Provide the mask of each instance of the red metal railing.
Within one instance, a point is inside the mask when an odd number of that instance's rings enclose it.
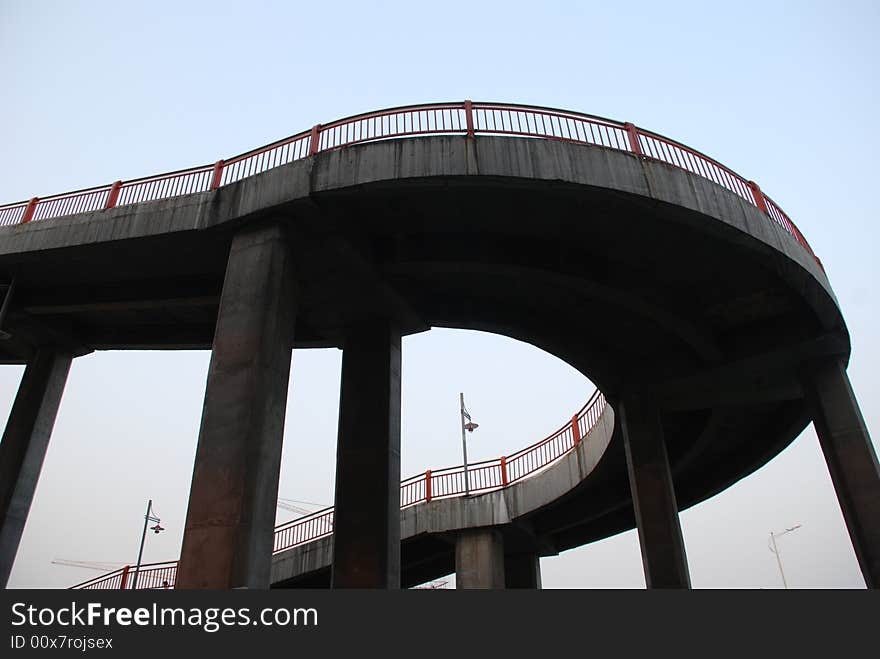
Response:
[[[780,207],[762,193],[759,187],[713,159],[681,143],[626,123],[564,110],[521,105],[464,101],[460,102],[407,106],[360,114],[322,125],[217,163],[164,174],[0,206],[0,226],[16,224],[211,190],[321,152],[367,142],[422,135],[445,134],[524,136],[593,145],[632,153],[641,157],[660,161],[713,181],[757,207],[792,236],[819,262],[803,235]]]
[[[88,589],[105,590],[132,589],[136,571],[137,573],[137,589],[170,589],[174,588],[176,577],[178,561],[168,561],[164,562],[141,565],[138,572],[134,566],[125,566],[106,574],[84,582],[71,588],[76,589]]]
[[[604,395],[597,390],[578,413],[566,424],[546,438],[511,455],[469,465],[467,475],[470,493],[482,493],[503,488],[547,467],[578,445],[599,420],[606,407]],[[463,495],[465,491],[465,474],[463,465],[436,470],[430,470],[402,481],[400,487],[401,508],[438,499]],[[331,535],[333,531],[334,507],[329,507],[275,527],[273,554]],[[142,565],[137,582],[137,589],[173,588],[176,579],[177,561]],[[72,589],[131,589],[133,581],[133,568],[126,566],[77,585]]]

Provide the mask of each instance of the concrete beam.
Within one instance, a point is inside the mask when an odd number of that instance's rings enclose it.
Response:
[[[678,510],[658,408],[653,401],[642,395],[629,395],[621,396],[619,404],[631,491],[639,536],[647,588],[690,588],[690,582],[684,544],[679,521]]]
[[[510,589],[541,589],[541,581],[540,560],[538,554],[533,552],[525,553],[508,553],[504,555],[504,572],[505,588]]]
[[[106,301],[80,301],[63,304],[46,304],[30,305],[23,308],[24,312],[35,315],[47,315],[133,311],[176,308],[211,307],[217,306],[220,298],[214,294],[198,296]]]
[[[829,360],[812,366],[804,375],[804,386],[813,414],[813,421],[861,570],[868,588],[880,588],[880,469],[877,456],[846,371],[844,363],[838,360]]]
[[[343,353],[338,433],[332,580],[332,588],[375,588],[396,589],[400,587],[400,452],[401,332],[382,319],[353,327],[346,339]]]
[[[803,399],[803,389],[795,377],[779,378],[770,383],[761,382],[758,375],[750,381],[745,379],[738,383],[731,382],[709,383],[704,387],[681,393],[657,397],[657,405],[668,411],[685,411],[773,403]]]
[[[35,491],[73,357],[68,353],[42,348],[27,365],[0,444],[0,585],[5,588],[13,565]]]
[[[228,259],[210,363],[177,583],[179,588],[269,588],[274,526],[295,313],[295,296],[288,246],[279,226],[266,226],[242,230],[233,240]]]
[[[504,552],[503,536],[496,528],[481,528],[459,532],[455,541],[456,589],[503,589],[505,585]]]
[[[9,312],[2,329],[11,335],[8,339],[0,341],[0,354],[26,356],[20,363],[27,363],[33,360],[42,347],[51,345],[56,352],[70,355],[74,358],[90,353],[93,349],[82,339],[78,328],[63,318],[44,319],[33,316],[13,307]]]
[[[798,399],[804,396],[795,373],[801,364],[816,359],[840,358],[849,354],[849,341],[847,336],[839,333],[828,333],[805,341],[793,342],[776,349],[765,351],[727,362],[713,364],[693,373],[647,384],[647,390],[663,409],[683,409],[708,407],[719,402],[743,403]]]

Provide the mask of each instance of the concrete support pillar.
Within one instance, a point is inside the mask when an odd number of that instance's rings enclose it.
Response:
[[[640,395],[630,395],[622,398],[619,404],[631,492],[637,524],[647,588],[690,588],[690,580],[674,489],[662,429],[659,411],[652,401]]]
[[[457,536],[455,553],[456,567],[456,589],[505,589],[505,577],[503,539],[499,531],[488,528],[461,531]]]
[[[509,553],[504,555],[504,568],[505,588],[510,589],[542,589],[541,581],[540,560],[538,554],[533,552],[526,553]]]
[[[813,413],[813,421],[858,561],[868,588],[880,588],[880,469],[877,456],[843,363],[836,359],[813,366],[804,376],[804,388]]]
[[[274,526],[295,313],[295,294],[288,246],[279,226],[243,229],[232,241],[223,287],[211,357],[183,541],[177,587],[226,589],[242,587],[264,589],[269,587]]]
[[[0,444],[0,585],[5,588],[13,565],[35,491],[72,360],[72,355],[42,348],[26,368]]]
[[[396,589],[400,586],[400,445],[401,367],[401,336],[399,331],[382,319],[353,328],[346,338],[343,355],[338,430],[332,573],[332,588],[373,588]]]

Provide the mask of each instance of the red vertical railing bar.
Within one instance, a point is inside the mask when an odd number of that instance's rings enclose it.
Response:
[[[500,463],[501,479],[502,487],[507,487],[508,483],[507,463],[506,456],[502,456],[500,459]]]
[[[321,124],[316,124],[312,129],[310,135],[310,140],[309,155],[312,156],[316,155],[319,152],[320,148],[319,142],[320,138]]]
[[[748,181],[748,185],[752,193],[756,205],[764,214],[769,215],[769,211],[763,194],[757,183],[753,181]]]
[[[581,437],[580,430],[578,422],[578,416],[576,413],[571,420],[571,424],[574,441],[574,446],[576,446],[581,442]]]
[[[120,590],[125,590],[127,585],[130,567],[129,565],[125,565],[123,569],[121,577],[120,586]]]
[[[638,130],[632,123],[626,122],[624,125],[627,135],[629,143],[630,151],[635,154],[641,156],[643,152],[640,144]]]
[[[33,197],[28,203],[21,221],[22,224],[29,222],[33,219],[34,213],[37,205],[39,201],[39,197]]]
[[[473,115],[472,101],[468,100],[464,100],[464,106],[466,125],[467,137],[473,138],[475,134]]]
[[[210,186],[210,190],[215,190],[219,188],[221,183],[223,173],[224,165],[225,165],[224,160],[220,159],[214,164],[211,184]]]
[[[109,191],[107,200],[105,204],[105,209],[110,209],[116,207],[121,187],[122,187],[122,180],[118,180],[114,182]]]
[[[431,469],[425,471],[425,491],[426,501],[429,502],[432,500],[432,486]]]

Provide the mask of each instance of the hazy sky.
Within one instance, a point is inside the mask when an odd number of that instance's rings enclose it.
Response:
[[[352,3],[244,2],[55,2],[0,0],[0,202],[14,201],[211,162],[348,114],[402,104],[466,99],[548,105],[626,120],[689,144],[754,180],[795,220],[825,265],[852,334],[853,352],[849,372],[869,428],[878,428],[877,376],[880,330],[874,286],[878,282],[876,174],[880,10],[875,2],[642,2]],[[179,552],[208,361],[208,352],[103,352],[75,360],[9,585],[65,587],[99,573],[51,564],[56,559],[134,563],[146,504],[151,496],[168,532],[147,538],[145,561],[175,559]],[[581,406],[593,389],[587,379],[557,359],[511,339],[473,332],[435,330],[403,340],[403,476],[461,462],[457,398],[463,390],[479,428],[468,448],[472,461],[507,454],[550,433]],[[778,541],[791,587],[864,587],[812,426],[763,469],[681,516],[694,587],[781,588],[779,569],[767,546],[769,533],[800,522],[804,526]],[[286,498],[332,504],[340,357],[337,349],[294,353],[280,492]],[[545,587],[644,587],[637,535],[633,531],[541,561]],[[3,365],[0,369],[0,419],[8,414],[23,368]]]

